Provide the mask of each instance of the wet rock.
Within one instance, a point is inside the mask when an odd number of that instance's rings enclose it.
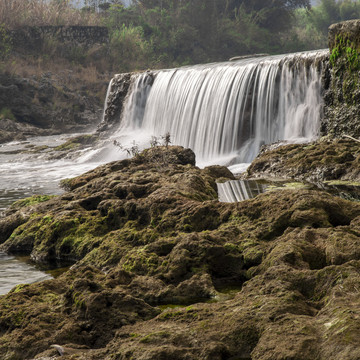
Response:
[[[247,170],[247,177],[268,177],[304,180],[316,183],[331,180],[360,181],[359,152],[359,145],[356,141],[348,139],[341,139],[335,140],[327,139],[321,140],[308,144],[293,144],[281,146],[274,149],[266,150],[262,151]]]
[[[120,124],[118,120],[122,111],[124,100],[127,94],[131,84],[131,73],[125,73],[117,75],[113,78],[107,102],[106,106],[105,117],[104,121],[99,124],[98,131],[101,133],[107,132],[116,129]]]
[[[328,64],[327,74],[324,79],[324,87],[325,91],[324,98],[324,114],[322,122],[322,133],[334,136],[339,137],[345,134],[356,137],[360,137],[360,127],[359,123],[360,115],[359,101],[360,97],[359,69],[359,52],[360,38],[359,34],[360,24],[359,20],[350,20],[330,26],[329,31],[330,60]]]
[[[360,356],[358,347],[360,306],[357,284],[360,280],[360,204],[335,197],[323,191],[303,189],[290,189],[268,192],[241,203],[227,204],[218,202],[214,185],[217,180],[232,175],[222,168],[200,170],[193,165],[191,151],[178,147],[165,147],[142,153],[135,158],[104,165],[66,182],[71,192],[37,203],[17,204],[7,218],[13,229],[8,231],[1,249],[16,252],[25,249],[37,261],[73,260],[75,264],[60,277],[42,283],[15,287],[10,293],[0,298],[0,359],[52,358],[57,351],[52,345],[79,350],[73,355],[82,360],[131,359],[291,359],[327,358],[332,359],[356,359]],[[347,162],[348,174],[355,174],[356,157],[353,153],[353,143],[339,141],[320,145],[291,145],[262,153],[263,161],[258,171],[272,160],[272,169],[295,169],[290,160],[300,164],[308,157],[311,165],[308,169],[317,169],[318,162],[340,158]],[[22,224],[16,224],[14,217],[22,213],[26,214]],[[156,157],[168,159],[161,165],[152,161],[155,151]]]
[[[0,142],[4,142],[26,138],[28,136],[49,135],[73,132],[82,132],[94,129],[101,119],[101,106],[96,99],[84,95],[57,84],[56,80],[49,77],[43,77],[39,79],[33,78],[29,79],[8,75],[4,73],[0,75],[0,109],[2,119],[0,123]]]

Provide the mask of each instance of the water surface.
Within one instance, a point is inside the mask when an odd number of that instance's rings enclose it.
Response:
[[[42,271],[38,270],[35,266],[30,264],[23,258],[15,258],[14,256],[10,256],[0,252],[0,295],[3,295],[7,293],[18,284],[31,283],[45,280],[53,278],[52,276]]]

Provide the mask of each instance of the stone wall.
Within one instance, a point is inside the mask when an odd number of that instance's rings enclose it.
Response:
[[[322,126],[322,133],[331,135],[340,138],[343,134],[360,137],[360,20],[351,20],[333,25],[329,28],[329,38],[330,58],[327,75],[325,78],[324,85],[326,91],[324,97],[325,102],[324,111],[324,120]]]
[[[25,27],[11,31],[12,44],[16,48],[30,49],[31,50],[41,49],[45,40],[53,39],[61,43],[88,48],[96,44],[103,44],[108,42],[109,36],[107,27],[91,26],[40,26],[38,27]]]

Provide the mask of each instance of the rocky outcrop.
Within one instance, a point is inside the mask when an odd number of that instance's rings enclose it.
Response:
[[[71,90],[52,79],[51,74],[43,74],[40,79],[32,78],[21,78],[0,73],[0,137],[4,142],[9,139],[15,138],[20,139],[28,136],[65,133],[86,131],[95,128],[101,119],[101,106],[98,100],[87,94],[86,90],[80,92]]]
[[[336,48],[339,43],[339,38],[340,36],[344,38],[350,42],[359,46],[360,44],[360,22],[359,18],[354,20],[351,20],[334,24],[329,27],[328,37],[329,43],[329,47],[331,51]]]
[[[360,182],[360,156],[359,152],[360,144],[354,140],[346,139],[331,140],[328,138],[323,138],[318,141],[308,144],[290,144],[273,148],[273,146],[264,146],[261,152],[248,169],[246,176],[251,178],[264,177],[283,179],[289,179],[304,180],[315,183],[333,180]]]
[[[169,359],[251,359],[255,360],[312,359],[358,359],[360,355],[358,346],[360,306],[357,284],[360,280],[360,204],[336,198],[325,192],[299,189],[265,193],[251,200],[233,204],[218,203],[215,180],[234,177],[226,168],[212,167],[201,170],[194,166],[194,155],[191,150],[175,147],[154,147],[131,159],[109,163],[83,175],[63,182],[68,191],[63,195],[46,199],[34,199],[15,204],[0,223],[0,228],[9,230],[2,240],[1,250],[30,253],[36,261],[72,260],[77,263],[58,278],[41,283],[17,287],[0,299],[0,359],[44,359],[56,357],[59,349],[64,349],[64,360],[75,354],[81,360],[128,359],[148,360]]]
[[[107,97],[105,103],[105,109],[103,121],[99,124],[98,131],[100,133],[106,134],[118,128],[122,122],[122,114],[125,103],[125,99],[131,95],[131,90],[138,80],[140,73],[124,73],[122,74],[118,74],[113,77],[109,85]],[[150,88],[156,75],[156,72],[147,71],[146,76],[142,81],[142,86]],[[135,100],[139,102],[143,101],[143,103],[135,104],[140,108],[145,108],[146,95],[145,98]],[[133,104],[129,101],[129,107]],[[139,109],[135,110],[139,111]]]
[[[352,20],[341,23],[332,25],[329,29],[329,43],[331,55],[330,57],[329,70],[324,83],[326,91],[324,97],[325,103],[322,130],[322,134],[329,134],[333,136],[340,137],[344,134],[360,137],[360,109],[359,105],[360,97],[360,79],[359,75],[360,67],[360,20]]]
[[[111,130],[116,130],[120,125],[120,119],[122,111],[124,105],[124,101],[127,95],[132,82],[132,73],[125,73],[123,74],[116,74],[109,85],[107,97],[104,104],[105,108],[104,119],[99,125],[98,130],[99,133],[107,132]]]

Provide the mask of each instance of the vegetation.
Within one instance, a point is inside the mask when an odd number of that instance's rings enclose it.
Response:
[[[338,1],[334,0],[320,0],[318,5],[311,8],[310,10],[306,9],[297,9],[294,13],[294,24],[292,30],[286,39],[289,41],[288,47],[292,50],[302,49],[307,50],[318,48],[323,48],[327,47],[327,37],[328,27],[332,24],[342,21],[360,18],[360,2],[351,0],[342,0]]]
[[[10,108],[4,107],[6,108],[1,108],[0,111],[0,120],[6,119],[15,120],[15,118]]]
[[[186,1],[170,0],[133,0],[129,6],[124,6],[122,0],[87,0],[82,8],[76,7],[68,0],[0,0],[0,70],[25,76],[36,75],[41,71],[57,71],[57,69],[71,68],[74,74],[79,73],[79,77],[91,77],[90,83],[99,82],[104,76],[108,78],[113,72],[123,72],[154,68],[172,67],[190,64],[226,60],[234,56],[258,53],[268,53],[272,54],[315,49],[327,47],[327,29],[330,24],[347,19],[360,18],[360,2],[352,0],[320,0],[318,5],[311,7],[308,0],[191,0]],[[40,52],[30,49],[17,49],[11,42],[11,31],[28,26],[42,26],[45,25],[73,25],[106,26],[109,31],[109,43],[90,47],[74,46],[64,46],[59,39],[53,38],[45,39]]]
[[[8,29],[15,29],[24,26],[60,25],[101,25],[102,21],[100,17],[95,13],[78,10],[71,7],[68,0],[55,0],[51,1],[43,0],[0,0],[0,24],[2,24]]]

